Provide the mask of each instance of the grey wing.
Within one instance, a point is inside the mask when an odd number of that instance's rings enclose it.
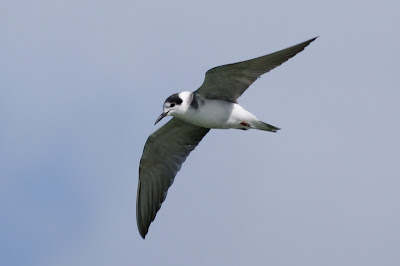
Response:
[[[254,81],[259,77],[280,65],[300,52],[313,41],[318,37],[312,39],[282,50],[263,56],[253,59],[236,63],[219,66],[211,69],[206,72],[205,79],[200,88],[196,91],[199,95],[209,99],[218,99],[233,102],[235,102]]]
[[[136,207],[137,224],[140,234],[144,239],[149,227],[166,197],[168,188],[172,185],[175,176],[180,169],[182,164],[190,153],[195,148],[210,129],[196,126],[183,121],[173,117],[170,121],[149,136],[145,145],[139,168],[139,177]]]

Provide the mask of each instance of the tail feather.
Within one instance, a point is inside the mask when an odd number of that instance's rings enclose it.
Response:
[[[277,127],[276,127],[261,121],[259,121],[259,122],[255,124],[255,128],[261,130],[273,132],[276,132],[281,129]]]

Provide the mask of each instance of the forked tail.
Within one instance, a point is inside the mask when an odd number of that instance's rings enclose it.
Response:
[[[267,131],[274,132],[276,132],[281,129],[277,127],[276,127],[261,121],[257,121],[259,122],[254,124],[254,125],[256,129]]]

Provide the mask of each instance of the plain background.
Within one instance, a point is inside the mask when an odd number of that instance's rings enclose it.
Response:
[[[400,194],[399,58],[400,32],[399,1],[101,1],[7,1],[2,1],[0,14],[0,265],[361,265],[400,265]],[[175,92],[198,89],[208,68],[261,56],[315,37],[321,36],[300,54],[255,82],[238,102],[263,120],[282,129],[279,133],[232,130],[211,131],[184,164],[145,240],[141,239],[136,227],[135,206],[139,161],[146,138],[162,124],[153,126],[165,99]]]

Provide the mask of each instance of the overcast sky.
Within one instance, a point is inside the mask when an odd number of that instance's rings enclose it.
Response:
[[[2,2],[0,15],[0,264],[45,266],[96,265],[400,265],[400,118],[399,45],[400,5],[398,1],[203,1],[6,1]],[[321,36],[301,53],[255,82],[239,101],[248,110],[264,121],[283,129],[276,134],[260,131],[212,130],[185,162],[174,183],[145,240],[140,237],[136,226],[135,207],[139,160],[148,135],[166,122],[153,126],[165,99],[175,92],[198,89],[208,68],[257,57],[304,41],[316,36]]]

